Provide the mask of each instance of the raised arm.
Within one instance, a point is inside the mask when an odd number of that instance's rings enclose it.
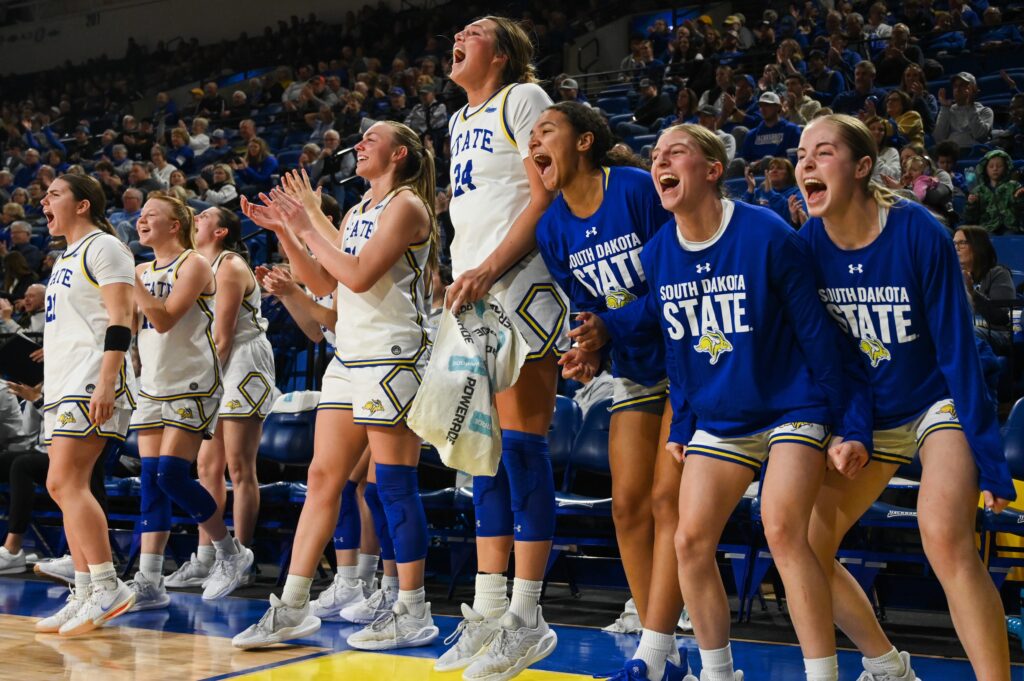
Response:
[[[213,272],[208,262],[199,253],[193,252],[188,255],[179,267],[172,291],[166,300],[156,298],[145,286],[137,269],[136,274],[135,300],[141,312],[158,333],[166,333],[180,320],[214,280]]]

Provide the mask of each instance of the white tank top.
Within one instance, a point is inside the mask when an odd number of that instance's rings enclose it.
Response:
[[[540,115],[552,102],[546,93],[536,84],[511,84],[500,89],[479,107],[471,108],[467,105],[455,113],[450,122],[451,156],[450,177],[453,193],[449,209],[454,228],[454,237],[451,247],[453,274],[457,277],[462,273],[479,265],[504,239],[515,220],[530,202],[529,183],[523,161],[529,154],[528,146],[530,130]]]
[[[268,322],[262,315],[261,308],[261,290],[252,271],[242,257],[231,251],[224,250],[218,255],[212,264],[212,268],[215,275],[226,258],[233,256],[238,258],[246,267],[249,272],[252,288],[250,292],[244,295],[239,308],[234,337],[234,344],[241,344],[258,338],[266,333]]]
[[[430,305],[429,280],[425,271],[430,251],[429,239],[410,245],[402,256],[367,292],[356,293],[340,283],[337,292],[336,355],[345,366],[367,366],[385,364],[414,364],[427,347],[426,320]],[[357,256],[376,230],[381,215],[397,192],[392,192],[374,207],[369,198],[352,211],[343,231],[342,248],[347,253]]]
[[[214,295],[203,293],[171,329],[164,333],[158,333],[144,317],[138,336],[138,347],[142,365],[141,392],[144,396],[161,400],[184,397],[204,397],[214,395],[221,387],[220,367],[212,334]],[[181,266],[195,251],[187,249],[165,266],[158,267],[155,261],[143,271],[141,280],[153,296],[163,301],[169,297]]]
[[[128,248],[115,237],[97,229],[71,244],[54,264],[46,290],[44,345],[48,357],[44,365],[44,411],[67,399],[89,400],[99,379],[106,330],[109,325],[109,317],[102,299],[101,286],[117,283],[135,285],[134,260]],[[115,407],[133,409],[135,402],[135,380],[127,354],[115,384]]]

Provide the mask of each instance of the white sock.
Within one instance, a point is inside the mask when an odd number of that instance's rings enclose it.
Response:
[[[358,578],[368,585],[371,584],[376,573],[379,561],[379,556],[375,555],[360,553],[358,557]]]
[[[675,643],[675,634],[665,634],[644,628],[638,648],[632,659],[641,659],[647,664],[648,672],[647,676],[650,681],[661,681],[664,674],[667,659],[670,654]]]
[[[89,571],[81,572],[75,570],[75,590],[82,590],[83,595],[87,591],[91,585],[91,574]]]
[[[301,607],[308,601],[312,580],[311,578],[289,574],[286,579],[285,585],[282,593],[281,600],[286,606],[298,608]]]
[[[117,587],[117,574],[111,561],[95,565],[89,565],[89,570],[91,577],[91,581],[95,588],[114,589]]]
[[[862,658],[864,669],[876,675],[887,675],[895,677],[900,677],[906,674],[907,670],[905,665],[896,648],[894,646],[890,651],[881,656],[873,658]]]
[[[235,541],[231,534],[227,533],[221,540],[213,540],[213,547],[215,548],[215,552],[220,554],[223,556],[231,556],[239,554],[239,546]]]
[[[421,587],[413,590],[399,590],[398,595],[398,601],[404,603],[409,613],[413,616],[419,618],[423,617],[425,606],[425,588]]]
[[[807,681],[838,681],[838,669],[837,656],[833,655],[829,657],[809,659],[804,657],[804,663]]]
[[[160,554],[142,553],[139,560],[139,570],[150,582],[159,583],[163,573],[164,555]]]
[[[207,568],[212,567],[216,557],[216,548],[212,545],[199,545],[196,554],[198,562]]]
[[[486,617],[499,617],[508,609],[507,588],[507,577],[503,574],[489,574],[479,573],[476,575],[474,600],[472,606],[474,610]]]
[[[709,650],[699,649],[702,665],[701,681],[734,681],[733,659],[731,653],[731,645],[727,644],[724,648]]]
[[[387,590],[398,590],[399,586],[398,576],[391,576],[384,574],[381,579],[380,585],[382,589]]]
[[[512,596],[509,611],[519,617],[528,628],[536,628],[538,624],[538,611],[537,607],[543,586],[543,582],[539,580],[528,580],[518,578],[514,578]]]
[[[359,579],[357,565],[338,565],[336,571],[336,577],[340,579],[345,585],[350,586],[356,585]]]

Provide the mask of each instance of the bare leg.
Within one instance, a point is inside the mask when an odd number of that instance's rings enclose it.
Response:
[[[61,509],[64,520],[64,525],[77,571],[88,571],[88,565],[98,565],[112,561],[106,516],[90,489],[90,481],[94,465],[104,449],[107,440],[95,435],[90,435],[84,438],[54,437],[49,448],[50,463],[47,478],[47,491]]]
[[[647,613],[647,620],[642,621],[645,628],[665,634],[674,634],[683,604],[679,584],[674,538],[679,521],[679,500],[680,480],[683,468],[665,449],[671,418],[671,408],[667,401],[660,425],[658,439],[655,445],[654,476],[651,495],[655,531]]]
[[[232,483],[233,511],[234,537],[245,546],[251,545],[259,512],[260,502],[259,483],[257,477],[256,460],[262,429],[262,421],[258,418],[253,417],[244,419],[226,419],[217,425],[219,430],[223,426],[224,438],[224,447],[229,477]],[[219,504],[223,514],[224,504]]]
[[[216,502],[218,507],[222,512],[226,505],[227,493],[225,478],[225,470],[227,466],[224,439],[224,421],[218,421],[214,437],[203,442],[200,448],[197,460],[197,471],[200,484],[209,492]],[[199,527],[199,545],[208,546],[212,544],[212,539]]]

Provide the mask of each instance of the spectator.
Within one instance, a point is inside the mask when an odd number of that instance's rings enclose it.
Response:
[[[937,98],[929,92],[923,69],[918,64],[911,64],[904,70],[901,82],[900,89],[908,94],[911,99],[911,109],[920,113],[925,132],[929,133],[933,130],[939,109]]]
[[[889,178],[898,183],[902,176],[900,155],[898,151],[892,144],[892,134],[889,130],[885,120],[877,116],[870,116],[863,121],[874,136],[878,150],[877,159],[872,171],[872,181],[888,186],[884,178]]]
[[[619,68],[621,74],[620,78],[624,81],[629,81],[634,79],[645,67],[644,57],[645,51],[644,47],[645,43],[643,36],[637,34],[630,37],[629,46],[630,53],[621,60]]]
[[[723,131],[736,135],[738,144],[745,131],[757,126],[761,121],[754,80],[751,75],[737,74],[733,76],[733,94],[726,93],[722,98],[720,126]]]
[[[655,57],[663,60],[667,57],[670,34],[667,23],[662,19],[656,19],[652,25],[647,28],[647,36],[652,46],[652,50]]]
[[[736,139],[730,134],[718,129],[718,122],[721,112],[712,106],[706,105],[698,109],[698,124],[714,132],[725,148],[728,161],[733,161],[736,151]]]
[[[806,77],[798,72],[789,75],[786,79],[786,93],[782,96],[783,106],[782,115],[787,121],[802,126],[807,124],[817,113],[822,107],[821,103],[808,95],[809,87]]]
[[[888,11],[885,5],[880,2],[876,2],[869,7],[868,14],[868,18],[863,27],[863,35],[868,40],[869,49],[875,52],[880,51],[884,46],[886,41],[893,33],[894,28],[885,22]]]
[[[924,157],[915,155],[905,160],[903,166],[903,172],[901,180],[903,186],[912,193],[914,198],[922,204],[928,203],[928,193],[939,185],[938,179],[927,174],[929,166]]]
[[[171,149],[169,150],[170,162],[185,173],[189,174],[193,172],[194,164],[194,153],[189,145],[190,135],[184,128],[176,127],[170,132],[171,142]]]
[[[733,69],[728,66],[721,65],[716,68],[715,75],[715,85],[711,88],[703,92],[698,103],[698,108],[708,105],[710,105],[722,110],[725,96],[733,91]]]
[[[206,134],[209,126],[209,120],[202,117],[196,117],[192,123],[190,138],[188,143],[193,152],[195,157],[202,156],[210,146],[210,137]]]
[[[11,246],[10,250],[21,254],[32,271],[38,272],[42,259],[42,253],[36,246],[31,243],[32,233],[32,227],[27,222],[21,221],[16,221],[11,224],[10,230],[11,242]]]
[[[857,116],[866,111],[865,104],[869,99],[876,110],[880,110],[886,94],[884,90],[875,87],[874,82],[876,72],[875,67],[869,60],[858,63],[854,71],[854,88],[839,94],[832,103],[831,108],[836,113],[842,113]]]
[[[1000,9],[994,6],[990,6],[983,12],[983,23],[985,29],[977,40],[982,51],[996,51],[1024,43],[1024,39],[1017,26],[1008,23],[1004,25]]]
[[[239,192],[248,196],[261,191],[269,191],[273,176],[278,170],[278,161],[271,153],[268,145],[262,138],[256,137],[249,142],[245,156],[230,164],[237,176],[238,180],[244,183]]]
[[[777,65],[782,75],[783,80],[791,75],[804,73],[807,69],[802,51],[799,44],[795,39],[788,38],[781,41],[775,53],[775,65]]]
[[[938,97],[940,108],[934,131],[934,137],[938,141],[952,140],[964,149],[985,143],[990,138],[994,117],[993,110],[974,100],[977,90],[976,80],[972,74],[965,72],[960,72],[951,77],[953,100],[949,100],[944,87],[939,90]]]
[[[11,301],[16,301],[23,298],[28,287],[37,282],[39,275],[30,267],[22,253],[12,249],[3,256],[3,288],[0,293]]]
[[[4,204],[2,212],[0,212],[0,242],[10,245],[10,227],[15,221],[24,220],[25,216],[24,206],[12,201]]]
[[[177,168],[167,161],[163,148],[157,144],[151,148],[150,155],[151,161],[153,166],[152,175],[160,184],[165,189],[169,187],[170,174]]]
[[[953,241],[975,313],[975,335],[989,342],[997,355],[1008,355],[1012,347],[1009,308],[995,303],[1016,300],[1016,295],[1011,272],[1004,266],[997,264],[997,256],[988,232],[977,226],[966,226],[958,229],[954,234]]]
[[[888,119],[886,123],[887,135],[893,138],[898,138],[911,143],[924,144],[924,131],[923,122],[919,113],[911,109],[911,100],[909,95],[901,90],[893,90],[886,97],[885,102]]]
[[[16,187],[11,193],[11,202],[16,204],[22,207],[23,211],[30,208],[28,191],[24,188],[20,187]]]
[[[207,117],[221,117],[226,107],[226,103],[223,97],[218,92],[218,87],[215,82],[211,81],[204,85],[202,93],[203,95],[198,104],[196,111],[196,115]]]
[[[558,85],[556,93],[557,97],[557,101],[575,101],[585,104],[589,104],[586,97],[581,93],[578,82],[574,79],[570,78],[564,78]]]
[[[937,144],[934,153],[937,167],[949,174],[953,181],[954,192],[962,196],[966,196],[970,191],[963,173],[958,170],[957,166],[959,158],[959,147],[954,143],[948,141]]]
[[[33,148],[29,148],[24,153],[23,162],[14,174],[14,185],[18,187],[27,187],[30,182],[35,179],[37,172],[41,165],[39,151]]]
[[[831,103],[844,88],[844,80],[841,73],[827,67],[824,53],[819,50],[812,50],[808,57],[808,67],[806,76],[808,87],[807,94],[820,102]]]
[[[785,79],[782,74],[782,70],[777,63],[769,63],[764,65],[762,72],[762,76],[757,85],[759,93],[771,91],[779,95],[781,100],[786,91]]]
[[[928,51],[939,56],[944,56],[948,54],[957,54],[964,51],[968,45],[965,33],[954,25],[953,16],[947,12],[936,12],[935,17],[935,27],[928,33],[925,43]]]
[[[877,80],[880,85],[891,86],[898,84],[902,79],[904,72],[909,65],[923,63],[923,55],[920,48],[910,43],[910,33],[908,27],[902,24],[897,24],[893,29],[891,36],[885,48],[875,59],[877,70]]]
[[[226,161],[234,152],[228,142],[226,133],[220,129],[216,129],[210,135],[210,146],[202,156],[196,158],[195,163],[197,167],[204,168],[212,164]]]
[[[951,16],[953,24],[958,30],[970,31],[981,26],[981,21],[977,14],[970,5],[967,0],[949,0],[949,12]]]
[[[112,164],[108,161],[104,161],[97,162],[94,169],[94,176],[100,183],[102,189],[103,189],[108,206],[120,205],[121,197],[121,193],[123,190],[123,180],[116,173]]]
[[[391,88],[388,93],[388,106],[379,114],[379,118],[385,120],[391,120],[401,122],[409,115],[410,110],[406,102],[406,94],[404,89],[396,86]]]
[[[239,120],[246,117],[252,112],[253,106],[249,104],[249,99],[246,93],[241,90],[237,90],[232,93],[231,104],[221,113],[221,118],[227,120]]]
[[[34,334],[43,334],[45,322],[45,284],[35,283],[26,288],[23,297],[12,305],[4,305],[5,300],[0,299],[0,331],[11,333],[22,331]]]
[[[37,178],[28,185],[27,192],[29,198],[28,202],[24,205],[27,219],[34,220],[43,216],[41,202],[45,194],[45,190],[41,181]]]
[[[715,54],[719,64],[728,65],[734,65],[740,63],[744,58],[745,52],[739,48],[739,35],[737,31],[733,29],[728,29],[722,35],[722,42],[721,49]]]
[[[436,132],[442,137],[447,131],[447,121],[448,117],[445,104],[437,100],[435,87],[431,84],[422,86],[418,90],[419,101],[410,111],[404,123],[421,135],[430,132]],[[559,91],[564,93],[566,84],[577,85],[572,79],[565,79]]]
[[[1024,187],[1010,177],[1012,162],[1008,154],[1004,151],[996,149],[987,153],[977,165],[977,182],[968,197],[964,215],[965,222],[979,225],[990,233],[997,235],[1007,233],[1014,234],[1023,232],[1020,221],[1024,200]]]
[[[848,48],[849,41],[845,34],[835,33],[830,36],[829,43],[830,48],[827,57],[827,66],[841,73],[848,80],[854,76],[856,66],[865,59],[861,54]]]
[[[133,164],[128,176],[129,184],[143,193],[144,198],[150,191],[159,191],[164,189],[164,185],[158,180],[153,178],[148,164],[141,162],[137,162]]]
[[[651,133],[660,120],[671,113],[673,108],[671,101],[665,94],[659,93],[657,85],[650,78],[645,78],[640,81],[638,86],[640,99],[631,121],[620,123],[615,130],[621,136],[641,135]]]
[[[202,176],[197,177],[195,181],[197,189],[198,199],[214,206],[221,206],[233,210],[237,208],[239,203],[238,195],[232,170],[227,164],[219,163],[214,166],[212,173],[212,184],[208,184]]]
[[[178,119],[177,105],[169,96],[166,92],[159,92],[156,96],[155,101],[156,105],[151,116],[158,131],[161,131],[166,128],[176,126]]]
[[[53,249],[46,253],[41,264],[39,282],[45,286],[48,284],[52,271],[54,265],[60,256],[63,254],[63,250]]]
[[[93,157],[99,149],[99,143],[91,136],[89,127],[84,125],[80,125],[75,128],[73,139],[66,144],[67,152],[67,160],[72,163],[77,163],[90,162]]]
[[[895,16],[899,22],[907,26],[913,35],[922,36],[926,34],[931,30],[935,23],[934,16],[929,8],[920,0],[904,0],[902,10],[897,12]],[[930,5],[930,1],[926,4]]]
[[[684,82],[698,93],[704,90],[709,86],[713,86],[712,60],[706,60],[698,47],[691,39],[689,28],[685,25],[677,26],[675,42],[671,43],[669,47],[670,56],[666,72],[666,76],[678,81]]]
[[[140,252],[139,237],[136,227],[144,200],[144,196],[141,190],[134,188],[127,188],[122,195],[123,209],[113,213],[108,217],[120,240],[131,248],[134,254]]]
[[[8,203],[11,197],[10,193],[14,187],[13,182],[14,176],[8,169],[0,169],[0,205]]]
[[[117,174],[122,177],[126,177],[131,168],[133,162],[128,156],[128,151],[126,146],[122,144],[113,144],[110,162]]]
[[[748,166],[745,172],[747,191],[743,198],[744,202],[769,208],[777,214],[785,221],[792,224],[789,205],[790,197],[799,195],[799,190],[796,184],[794,169],[792,164],[788,159],[781,157],[775,157],[768,160],[764,181],[757,187],[752,168]]]
[[[176,187],[183,189],[186,193],[187,198],[196,198],[196,193],[188,188],[188,181],[186,176],[180,169],[175,169],[171,174],[169,178],[169,185],[168,190],[174,189]]]
[[[780,118],[781,108],[781,101],[778,95],[773,92],[767,92],[762,94],[758,101],[761,114],[763,120],[758,126],[748,132],[744,140],[739,156],[748,163],[754,163],[766,157],[786,157],[788,149],[795,149],[799,144],[801,128]]]
[[[692,89],[683,87],[677,93],[675,109],[675,113],[662,119],[661,129],[674,125],[686,123],[698,123],[697,109],[698,99]]]
[[[334,130],[329,130],[324,137],[324,146],[319,156],[308,169],[312,182],[319,186],[323,187],[334,196],[339,203],[343,203],[343,192],[336,192],[335,188],[340,187],[339,183],[353,174],[355,167],[355,159],[354,154],[350,153],[339,156],[341,141],[340,134]]]

